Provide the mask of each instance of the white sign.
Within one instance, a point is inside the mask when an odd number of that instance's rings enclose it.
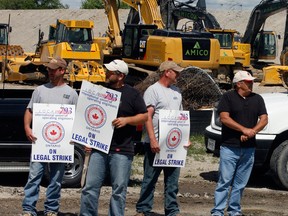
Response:
[[[162,167],[184,167],[185,165],[187,150],[185,147],[189,142],[190,130],[190,120],[189,111],[171,110],[159,110],[159,138],[160,152],[155,155],[153,166]]]
[[[70,144],[72,132],[72,127],[75,115],[75,105],[46,104],[34,103],[33,106],[33,120],[32,127],[33,134],[37,139],[32,146],[31,161],[37,162],[74,163],[74,145]]]
[[[114,129],[112,125],[112,121],[117,117],[118,108],[120,103],[121,93],[117,91],[98,85],[93,84],[87,81],[82,81],[82,84],[77,104],[76,114],[75,119],[75,123],[73,127],[72,134],[72,140],[87,147],[96,149],[103,152],[108,153],[109,151],[113,133]]]

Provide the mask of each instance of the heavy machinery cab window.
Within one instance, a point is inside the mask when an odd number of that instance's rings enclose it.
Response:
[[[123,53],[125,57],[128,57],[139,58],[139,56],[142,56],[142,53],[145,53],[146,48],[144,44],[144,41],[146,41],[149,35],[152,35],[153,31],[158,27],[154,25],[143,25],[127,24],[125,27],[123,37]]]
[[[63,41],[71,43],[92,43],[92,33],[90,28],[67,28],[66,26],[62,25],[60,25],[58,29],[57,36],[57,42],[63,42]]]
[[[258,33],[256,37],[255,41],[252,47],[252,55],[254,58],[261,59],[272,59],[272,60],[276,58],[276,39],[275,32],[269,31],[263,31],[259,33]]]
[[[214,33],[214,37],[219,40],[220,46],[220,47],[224,49],[227,48],[225,49],[230,49],[232,48],[233,36],[229,33]]]
[[[70,28],[67,33],[67,38],[68,42],[79,43],[83,43],[92,42],[91,29],[81,28]]]
[[[6,25],[4,28],[0,26],[0,44],[6,44],[7,42],[7,32]]]

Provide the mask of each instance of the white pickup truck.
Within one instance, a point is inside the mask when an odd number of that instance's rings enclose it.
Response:
[[[266,171],[271,170],[273,174],[276,183],[281,187],[288,190],[288,120],[288,93],[266,93],[261,95],[265,102],[268,114],[268,125],[256,135],[256,143],[257,143],[254,168],[259,170]],[[217,156],[219,156],[219,152],[221,140],[221,123],[216,108],[214,108],[211,119],[211,123],[205,130],[205,143],[207,152],[213,153]]]

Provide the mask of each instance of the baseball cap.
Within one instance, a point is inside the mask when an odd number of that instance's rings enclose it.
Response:
[[[49,63],[45,65],[47,67],[53,69],[53,70],[58,68],[62,68],[66,69],[67,65],[67,62],[63,59],[59,57],[55,57],[57,58],[52,58]]]
[[[159,67],[159,70],[160,72],[171,69],[177,72],[180,72],[184,70],[185,69],[181,67],[174,62],[172,61],[165,61],[161,63]]]
[[[128,65],[122,60],[117,59],[115,60],[114,60],[107,64],[104,64],[105,67],[110,71],[118,71],[126,75],[128,75],[129,70],[128,69]]]
[[[239,70],[234,76],[233,81],[233,83],[237,83],[237,82],[245,80],[252,81],[255,79],[248,71]]]

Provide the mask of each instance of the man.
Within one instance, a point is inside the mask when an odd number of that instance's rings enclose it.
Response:
[[[211,211],[211,215],[216,216],[223,216],[225,207],[228,199],[229,189],[231,187],[230,197],[228,203],[228,207],[227,211],[229,216],[238,216],[243,215],[241,209],[240,203],[244,189],[249,179],[252,169],[254,161],[255,146],[256,144],[255,135],[267,125],[268,121],[268,117],[263,98],[259,95],[252,92],[253,82],[254,79],[249,72],[240,70],[236,73],[233,79],[234,86],[234,90],[225,93],[220,100],[218,107],[218,111],[222,125],[222,141],[220,149],[219,179],[215,191],[215,206]]]
[[[87,216],[98,215],[98,202],[101,188],[105,179],[107,173],[109,173],[112,186],[112,191],[108,216],[124,216],[125,210],[127,190],[134,153],[134,146],[132,140],[133,134],[135,131],[135,125],[142,124],[147,120],[147,110],[143,99],[138,91],[130,86],[123,83],[128,73],[128,66],[123,60],[114,60],[108,64],[104,64],[107,70],[106,75],[106,84],[112,89],[121,92],[121,98],[117,118],[112,121],[114,128],[110,149],[108,154],[96,150],[92,150],[87,172],[86,183],[82,191],[80,214],[82,216]]]
[[[180,215],[179,212],[180,212],[177,201],[178,185],[178,181],[180,173],[180,167],[153,167],[153,163],[155,154],[160,152],[160,147],[158,142],[159,136],[159,126],[158,122],[159,118],[159,109],[172,110],[182,110],[182,96],[178,88],[174,86],[183,68],[179,66],[173,61],[164,61],[159,68],[160,76],[159,81],[148,87],[144,94],[144,100],[146,104],[148,112],[148,119],[145,125],[146,130],[145,143],[144,173],[140,195],[140,197],[136,205],[137,215],[138,216],[150,215],[153,205],[155,185],[162,170],[164,171],[165,195],[165,216],[171,216]]]
[[[67,85],[64,81],[64,76],[67,66],[66,61],[60,58],[54,58],[47,65],[48,74],[50,81],[49,83],[42,85],[36,88],[33,93],[24,115],[24,127],[27,138],[33,143],[37,138],[33,135],[31,125],[33,113],[33,103],[68,104],[76,104],[78,97],[77,92]],[[49,163],[37,162],[30,162],[30,170],[27,184],[24,188],[24,193],[25,195],[22,206],[23,210],[23,216],[37,216],[36,204],[38,200],[40,183],[46,167]],[[59,208],[59,203],[62,179],[64,174],[65,164],[63,163],[50,163],[50,182],[47,188],[46,195],[46,200],[44,203],[45,210],[44,211],[45,216],[57,216]]]

